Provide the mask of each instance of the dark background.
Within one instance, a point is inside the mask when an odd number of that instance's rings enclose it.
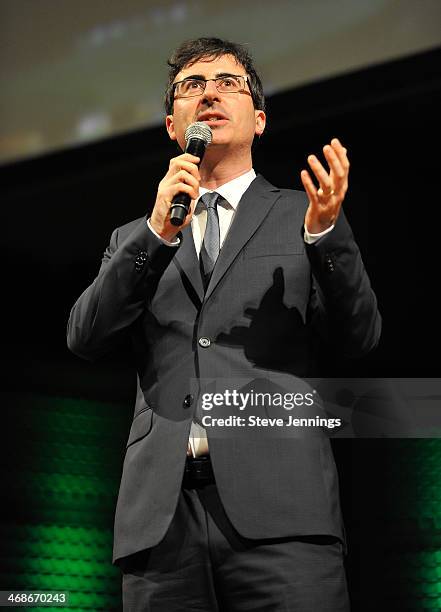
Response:
[[[254,168],[279,187],[302,188],[299,175],[309,153],[321,153],[322,146],[336,136],[347,146],[351,162],[349,189],[344,208],[359,244],[383,317],[383,337],[374,354],[356,363],[333,362],[327,375],[383,377],[439,377],[438,245],[440,241],[437,214],[440,201],[438,117],[441,99],[440,49],[276,95],[268,99],[268,128],[254,154]],[[64,332],[72,304],[96,275],[112,229],[146,213],[154,203],[157,186],[176,150],[162,127],[124,135],[113,139],[0,168],[3,213],[7,219],[0,237],[3,284],[2,370],[6,375],[3,387],[9,400],[3,404],[6,455],[1,467],[10,474],[24,469],[20,449],[26,447],[26,435],[17,423],[16,405],[11,398],[38,394],[114,403],[126,406],[125,423],[127,428],[131,417],[135,380],[126,351],[90,365],[68,353]],[[413,513],[416,491],[412,477],[421,447],[398,440],[338,440],[333,443],[341,479],[343,508],[349,539],[348,571],[355,610],[388,609],[389,603],[402,609],[419,609],[417,599],[410,608],[411,597],[403,566],[406,555],[439,544],[439,532],[433,522],[420,526]],[[4,512],[6,522],[12,520],[12,506],[24,522],[36,520],[38,506],[23,508],[23,491],[17,488]],[[122,463],[124,434],[114,451],[122,458],[114,468],[118,474]],[[112,518],[110,506],[99,519],[110,525]]]

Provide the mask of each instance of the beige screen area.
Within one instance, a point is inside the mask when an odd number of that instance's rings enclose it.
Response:
[[[216,36],[247,44],[254,56],[268,94],[437,47],[441,44],[441,2],[437,0],[327,0],[228,0],[218,1],[165,0],[161,1],[119,0],[93,1],[84,0],[0,0],[1,53],[0,58],[1,100],[0,115],[0,164],[162,123],[164,116],[162,100],[167,71],[166,59],[180,41],[199,36]]]

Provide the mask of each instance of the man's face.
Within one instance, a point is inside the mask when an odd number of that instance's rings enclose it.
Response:
[[[259,110],[255,110],[248,83],[246,85],[246,92],[228,93],[218,93],[214,81],[209,81],[203,94],[196,97],[174,99],[173,115],[168,115],[166,119],[166,126],[171,140],[177,140],[181,148],[185,150],[185,140],[184,136],[186,128],[195,121],[203,121],[209,125],[213,133],[213,139],[209,149],[216,146],[238,147],[250,149],[255,135],[261,135],[265,127],[265,113]],[[216,59],[210,58],[203,59],[185,67],[175,78],[175,82],[191,77],[209,79],[227,75],[247,75],[242,65],[237,63],[234,57],[230,55],[224,55]]]

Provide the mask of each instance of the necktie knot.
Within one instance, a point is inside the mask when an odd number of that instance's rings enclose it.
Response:
[[[201,200],[207,209],[216,209],[218,199],[220,194],[216,192],[206,192],[201,198]]]

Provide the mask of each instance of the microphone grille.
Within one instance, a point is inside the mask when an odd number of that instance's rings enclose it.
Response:
[[[185,141],[187,142],[192,139],[196,138],[202,140],[207,147],[211,143],[212,139],[212,130],[206,123],[202,122],[194,122],[188,126],[185,132]]]

